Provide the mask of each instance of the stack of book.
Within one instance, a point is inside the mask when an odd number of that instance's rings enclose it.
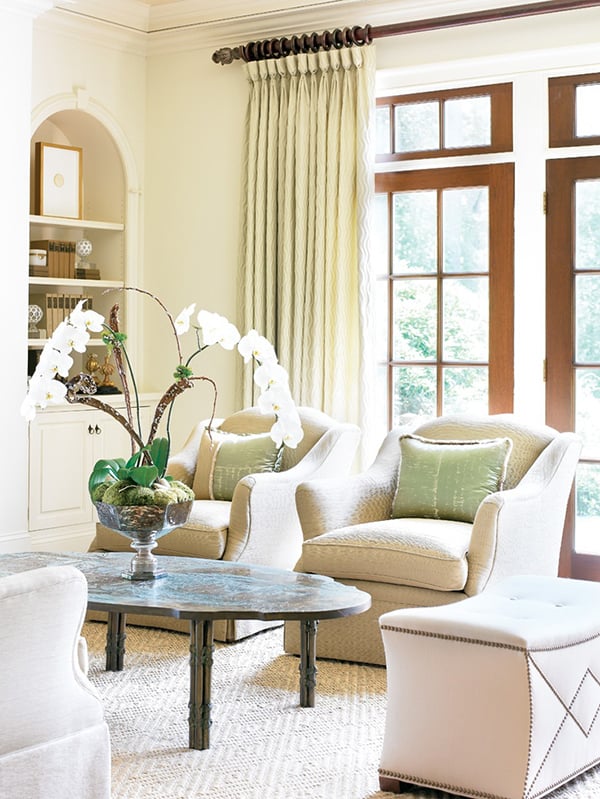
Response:
[[[42,240],[30,241],[30,248],[45,250],[47,253],[46,266],[30,266],[30,276],[62,278],[75,278],[75,259],[76,253],[75,249],[76,241]]]
[[[92,280],[96,280],[100,279],[100,272],[95,264],[81,262],[75,265],[74,276],[77,279]]]
[[[85,310],[93,310],[92,297],[80,294],[72,293],[47,293],[45,296],[45,323],[47,331],[47,335],[50,336],[56,328],[74,309],[80,300],[87,300],[84,305]]]

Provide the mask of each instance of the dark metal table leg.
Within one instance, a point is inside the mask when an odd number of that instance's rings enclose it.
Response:
[[[209,620],[191,620],[190,625],[190,689],[189,712],[189,748],[202,750],[209,748],[210,739],[211,683],[211,672],[214,648],[213,637],[213,622]]]
[[[316,663],[316,636],[318,620],[304,620],[300,622],[301,629],[300,632],[300,662],[299,666],[300,676],[300,707],[315,707],[315,691],[317,670]]]
[[[121,612],[108,612],[106,648],[106,671],[119,671],[123,669],[125,652],[126,628],[126,614]]]

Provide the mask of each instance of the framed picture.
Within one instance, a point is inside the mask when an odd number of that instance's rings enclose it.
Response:
[[[78,219],[82,218],[82,148],[42,142],[36,142],[36,213],[40,215]]]

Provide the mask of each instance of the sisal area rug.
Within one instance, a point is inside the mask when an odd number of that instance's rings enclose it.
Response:
[[[379,791],[377,770],[383,734],[386,700],[386,677],[384,668],[319,660],[316,708],[298,707],[298,658],[283,654],[281,629],[271,630],[233,645],[216,645],[212,676],[212,722],[210,750],[194,751],[187,749],[187,705],[189,693],[188,636],[181,634],[129,626],[127,633],[127,654],[123,672],[104,672],[105,624],[90,621],[83,626],[90,656],[89,677],[103,698],[112,743],[112,799],[391,799],[395,795]],[[600,767],[552,793],[550,799],[598,799],[600,795]],[[416,790],[405,799],[449,799],[451,795],[431,790]]]

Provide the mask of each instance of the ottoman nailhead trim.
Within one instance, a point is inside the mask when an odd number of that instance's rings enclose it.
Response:
[[[438,790],[443,790],[452,793],[466,794],[473,797],[477,797],[477,799],[508,799],[504,796],[470,789],[463,786],[459,786],[447,783],[442,783],[434,781],[423,782],[421,778],[406,774],[384,769],[379,769],[379,775],[392,778],[405,782],[426,787],[434,788]]]

